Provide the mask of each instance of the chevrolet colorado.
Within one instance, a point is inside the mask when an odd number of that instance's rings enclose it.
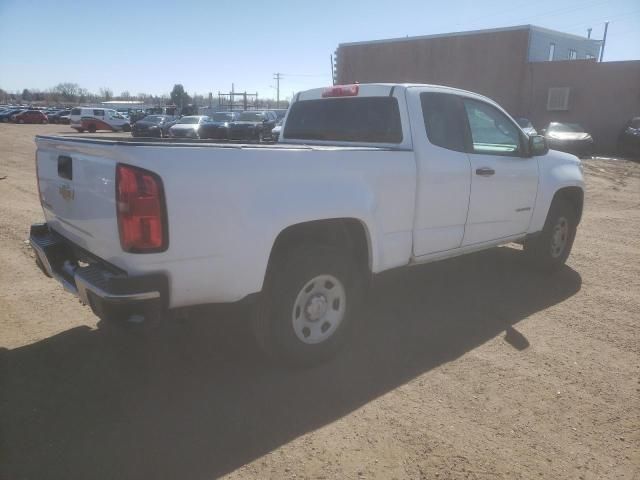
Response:
[[[582,213],[584,187],[580,160],[569,154],[549,150],[543,136],[528,136],[498,104],[480,95],[447,87],[424,85],[356,84],[309,90],[296,95],[287,114],[278,143],[272,145],[216,144],[209,140],[166,140],[72,136],[38,136],[36,162],[39,193],[46,223],[32,225],[30,239],[40,267],[74,293],[102,318],[161,315],[170,310],[203,304],[254,300],[253,329],[261,348],[281,359],[313,364],[335,352],[358,326],[354,315],[372,275],[396,267],[413,265],[448,258],[515,241],[524,243],[524,253],[535,266],[549,270],[559,269],[568,257]]]

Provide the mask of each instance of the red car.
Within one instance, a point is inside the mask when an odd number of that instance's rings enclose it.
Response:
[[[43,124],[48,123],[48,116],[41,111],[37,110],[27,110],[20,113],[16,114],[11,117],[12,121],[16,123],[41,123]]]

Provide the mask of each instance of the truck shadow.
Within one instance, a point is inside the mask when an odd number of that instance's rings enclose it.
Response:
[[[27,346],[0,352],[2,413],[0,478],[209,479],[228,473],[305,433],[326,425],[431,369],[457,358],[506,330],[506,339],[516,351],[526,348],[530,343],[512,328],[514,324],[577,293],[582,285],[580,275],[568,267],[551,277],[534,274],[522,267],[517,250],[498,248],[486,252],[416,268],[390,272],[377,280],[364,314],[366,325],[354,345],[330,363],[308,370],[286,370],[269,365],[257,353],[243,321],[243,314],[232,311],[212,314],[215,318],[198,318],[149,336],[128,335],[107,329],[76,328]]]

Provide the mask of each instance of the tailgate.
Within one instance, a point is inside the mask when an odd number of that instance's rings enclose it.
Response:
[[[116,213],[115,196],[115,167],[119,160],[115,146],[95,145],[82,142],[75,143],[69,139],[37,138],[36,164],[41,200],[46,220],[52,229],[92,253],[106,260],[121,253]]]

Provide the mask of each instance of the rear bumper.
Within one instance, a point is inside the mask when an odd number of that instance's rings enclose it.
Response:
[[[33,224],[30,233],[30,243],[39,261],[39,265],[45,274],[59,281],[65,289],[77,296],[85,304],[91,306],[92,310],[99,316],[111,306],[126,307],[133,313],[144,313],[148,307],[166,309],[168,297],[168,281],[166,275],[157,273],[138,276],[133,276],[82,250],[70,241],[48,228],[47,224]]]

